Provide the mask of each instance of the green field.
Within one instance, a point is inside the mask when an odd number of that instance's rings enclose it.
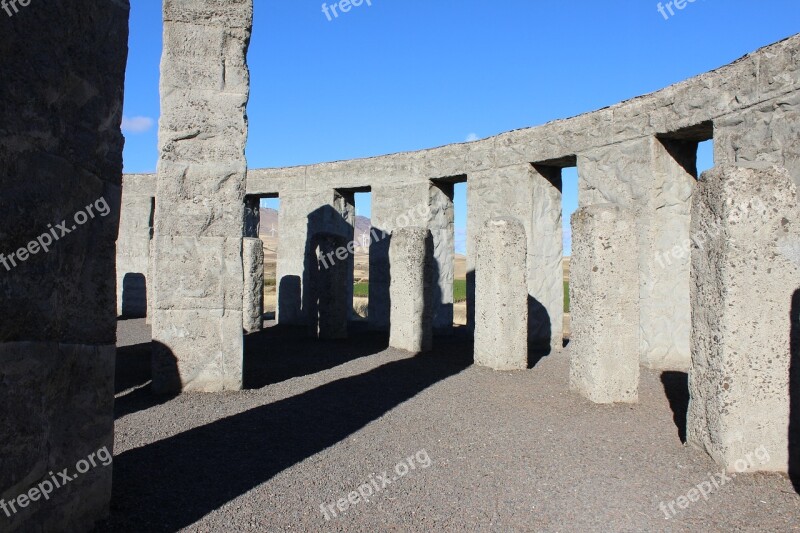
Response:
[[[458,303],[463,302],[467,300],[467,285],[465,280],[455,279],[453,285],[454,299],[454,303]]]
[[[569,314],[570,310],[569,289],[569,281],[564,281],[564,312]]]
[[[368,297],[369,293],[369,283],[355,283],[354,286],[354,297]]]

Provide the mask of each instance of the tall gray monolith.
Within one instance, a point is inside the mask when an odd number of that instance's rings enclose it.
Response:
[[[638,398],[639,370],[639,306],[638,254],[636,222],[631,211],[608,204],[598,204],[578,209],[572,216],[572,255],[570,269],[571,342],[570,388],[596,403],[636,402]]]
[[[528,368],[528,294],[526,276],[526,234],[523,224],[516,219],[500,217],[488,220],[478,235],[476,261],[474,357],[475,364],[498,370],[516,370]]]

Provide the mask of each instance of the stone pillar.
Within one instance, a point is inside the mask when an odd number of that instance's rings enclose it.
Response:
[[[346,243],[352,241],[354,230],[354,208],[351,195],[343,195],[332,189],[316,191],[288,191],[281,196],[280,223],[280,236],[277,271],[278,283],[278,322],[283,325],[309,325],[312,320],[308,309],[304,307],[308,297],[306,285],[310,283],[310,277],[316,266],[312,261],[313,268],[309,271],[309,257],[315,253],[312,241],[313,236],[319,233],[335,234],[343,238]],[[353,257],[348,258],[347,288],[352,308],[352,267]]]
[[[703,174],[692,205],[692,231],[694,242],[692,253],[692,366],[689,376],[691,398],[687,424],[687,442],[707,451],[719,463],[731,471],[758,448],[765,447],[770,461],[753,465],[758,470],[786,472],[790,461],[787,451],[793,446],[795,454],[800,454],[797,442],[790,443],[788,435],[799,428],[790,426],[790,419],[797,421],[800,414],[790,411],[790,394],[796,399],[800,382],[790,383],[790,371],[797,380],[798,350],[798,340],[800,289],[800,211],[792,178],[786,170],[775,167],[756,169],[722,166]]]
[[[689,214],[691,197],[695,184],[694,169],[697,143],[690,146],[651,137],[591,150],[578,156],[579,198],[581,207],[607,203],[629,209],[637,220],[636,230],[629,237],[638,241],[640,315],[639,320],[640,362],[646,367],[662,370],[687,370],[690,362],[689,347],[690,313],[689,304]]]
[[[513,218],[493,218],[486,222],[478,236],[476,260],[474,355],[475,364],[498,370],[509,370],[526,369],[528,365],[528,298],[526,278],[526,233],[522,223]]]
[[[532,213],[528,241],[527,268],[529,300],[529,339],[533,348],[559,351],[563,348],[564,298],[563,232],[562,217],[562,168],[535,166],[532,171]]]
[[[627,210],[607,204],[600,204],[581,208],[572,215],[572,234],[573,238],[570,281],[571,303],[571,353],[570,388],[596,403],[638,402],[639,363],[638,350],[639,328],[637,246],[635,238],[636,224],[632,214]]]
[[[527,265],[526,277],[528,289],[529,325],[527,329],[531,348],[541,352],[561,348],[563,340],[563,250],[561,222],[560,168],[543,169],[526,163],[472,173],[468,180],[468,235],[476,235],[488,219],[495,217],[513,217],[523,224],[527,237]],[[468,316],[471,324],[474,320],[475,249],[468,240],[467,253],[468,287]]]
[[[369,294],[369,323],[371,329],[388,331],[390,323],[390,287],[391,279],[389,258],[390,236],[396,228],[411,226],[426,226],[431,210],[429,206],[430,198],[430,183],[426,181],[399,186],[381,186],[372,188],[373,203],[372,208],[372,228],[371,233],[369,277],[370,281]]]
[[[114,390],[116,322],[115,245],[119,221],[123,137],[120,130],[127,51],[129,5],[126,1],[79,0],[18,6],[13,18],[0,11],[0,192],[2,207],[0,240],[0,495],[11,516],[0,510],[0,528],[4,531],[89,531],[108,514],[111,495],[114,434]],[[50,493],[49,500],[30,490],[51,478],[50,472],[71,471],[91,454],[103,458],[90,470]]]
[[[306,271],[310,273],[304,292],[304,307],[308,313],[310,334],[313,338],[326,339],[347,339],[348,320],[352,309],[352,283],[349,281],[353,271],[349,268],[354,250],[348,248],[348,244],[352,245],[353,241],[347,241],[343,236],[326,233],[318,233],[312,237],[310,251],[308,255]]]
[[[419,227],[408,227],[395,230],[392,235],[389,256],[391,267],[391,277],[390,298],[391,302],[389,346],[415,353],[430,351],[433,343],[433,287],[435,283],[433,276],[433,239],[430,231]]]
[[[155,175],[132,174],[123,176],[122,195],[119,232],[117,240],[116,261],[117,287],[117,315],[135,318],[145,317],[149,308],[148,291],[151,280],[149,272],[150,256],[150,244],[152,236],[153,208],[155,192]]]
[[[244,236],[247,237],[258,238],[260,227],[260,198],[256,196],[246,196],[244,204]]]
[[[163,0],[164,48],[161,65],[161,111],[159,138],[160,150],[155,228],[155,298],[153,326],[153,389],[158,392],[238,390],[242,388],[242,317],[243,287],[242,240],[244,228],[243,206],[247,166],[244,151],[247,138],[246,106],[249,94],[249,72],[245,58],[252,28],[253,0]]]
[[[454,182],[438,182],[430,183],[430,211],[427,224],[432,234],[434,263],[432,267],[437,279],[432,287],[433,326],[436,333],[444,335],[452,333],[454,316],[453,311],[454,302],[453,295],[455,249],[454,206],[453,202],[454,190]]]
[[[243,303],[243,328],[245,332],[251,333],[263,330],[264,265],[264,259],[263,242],[256,238],[244,238],[243,243],[243,264],[244,280]]]

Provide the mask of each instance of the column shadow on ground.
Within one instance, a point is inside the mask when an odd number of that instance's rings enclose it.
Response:
[[[309,375],[335,367],[356,359],[380,353],[388,347],[388,334],[383,332],[370,331],[365,323],[351,322],[349,326],[349,338],[342,340],[318,340],[310,338],[307,326],[286,326],[276,325],[266,328],[262,331],[245,336],[244,341],[244,387],[248,389],[256,389],[297,377]]]
[[[209,513],[268,480],[280,472],[341,441],[432,385],[459,373],[472,363],[472,355],[467,343],[452,342],[445,350],[388,363],[365,373],[331,382],[310,391],[247,411],[120,454],[114,461],[114,479],[111,518],[98,529],[105,531],[175,531],[190,525]]]

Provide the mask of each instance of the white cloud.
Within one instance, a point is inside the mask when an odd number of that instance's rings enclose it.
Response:
[[[153,118],[142,116],[127,117],[123,116],[121,128],[124,132],[137,133],[142,133],[147,131],[152,128],[155,122]]]
[[[469,133],[465,140],[467,142],[471,142],[479,140],[479,138],[477,134],[475,133]]]

